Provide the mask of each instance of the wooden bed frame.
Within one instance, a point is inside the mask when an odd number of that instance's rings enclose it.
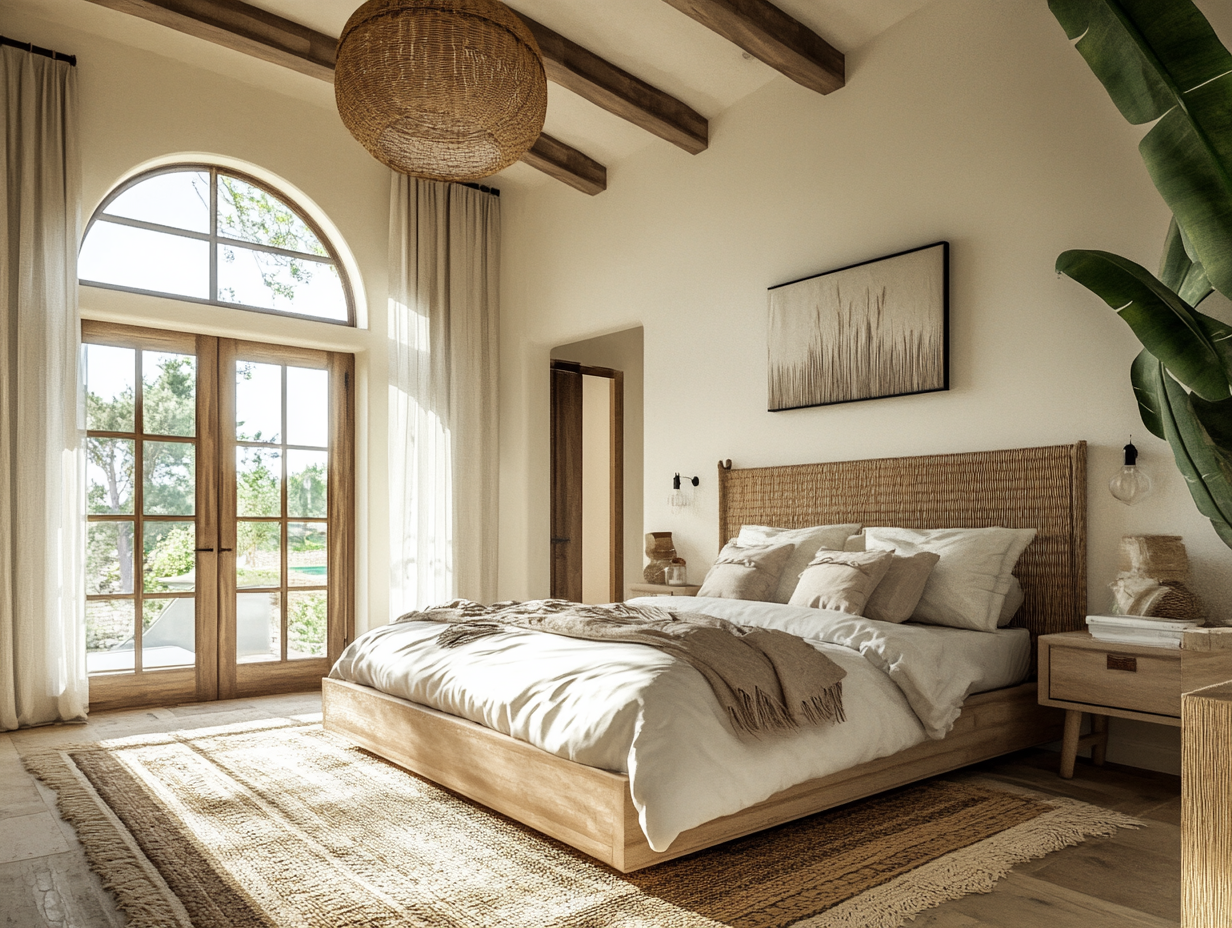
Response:
[[[378,755],[574,847],[623,872],[630,872],[873,794],[1061,737],[1064,712],[1038,705],[1035,681],[968,698],[952,731],[942,740],[925,742],[897,754],[791,787],[756,805],[682,833],[665,853],[651,850],[640,828],[627,776],[575,763],[480,725],[362,686],[326,678],[323,683],[324,726]],[[988,526],[1035,527],[1039,532],[1016,568],[1027,598],[1014,624],[1039,634],[1084,628],[1086,581],[1085,470],[1086,444],[962,454],[745,469],[719,464],[720,540],[734,536],[742,523],[790,527],[847,522],[910,527]]]

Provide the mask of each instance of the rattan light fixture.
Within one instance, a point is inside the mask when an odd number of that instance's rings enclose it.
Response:
[[[368,0],[351,15],[339,39],[335,71],[335,98],[344,125],[375,158],[395,170],[418,177],[449,181],[472,181],[487,177],[517,161],[535,143],[543,127],[547,101],[546,78],[540,51],[530,31],[516,14],[497,0]]]

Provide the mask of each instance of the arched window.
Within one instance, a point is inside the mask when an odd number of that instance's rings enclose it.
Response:
[[[79,281],[86,285],[161,295],[186,300],[263,312],[271,312],[348,325],[355,325],[354,295],[337,254],[318,226],[284,196],[255,178],[227,169],[197,164],[163,167],[135,176],[114,190],[101,204],[88,225],[79,257]]]

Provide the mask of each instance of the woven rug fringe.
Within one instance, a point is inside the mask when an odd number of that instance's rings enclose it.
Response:
[[[1032,820],[922,866],[817,915],[795,923],[791,928],[897,928],[921,912],[969,894],[991,892],[998,881],[1006,876],[1015,865],[1079,843],[1088,838],[1110,836],[1119,828],[1141,828],[1144,823],[1127,815],[1065,798],[1050,797],[1047,801],[1057,808]]]
[[[100,878],[105,888],[113,892],[126,915],[125,928],[172,928],[186,924],[185,915],[162,896],[151,895],[151,876],[144,858],[136,853],[118,831],[116,825],[69,767],[70,761],[57,751],[28,754],[22,758],[27,770],[58,793],[57,805],[64,819],[76,828],[91,868]]]

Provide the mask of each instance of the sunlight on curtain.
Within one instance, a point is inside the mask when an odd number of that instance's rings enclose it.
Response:
[[[9,47],[0,47],[0,105],[4,106],[0,152],[0,212],[7,220],[0,228],[0,730],[85,716],[88,697],[84,637],[84,468],[81,453],[84,422],[78,394],[80,339],[76,260],[80,229],[81,170],[77,134],[76,69],[67,63]]]
[[[391,192],[390,237],[390,414],[389,443],[391,534],[391,611],[393,615],[460,596],[486,602],[495,598],[497,569],[499,200],[495,196],[460,186],[393,175]]]

